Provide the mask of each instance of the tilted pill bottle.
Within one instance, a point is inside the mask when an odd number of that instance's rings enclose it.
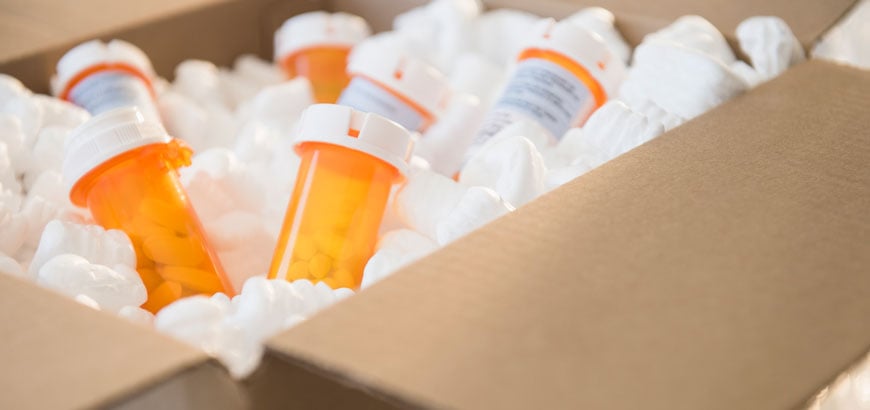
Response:
[[[352,80],[338,100],[338,104],[348,106],[361,111],[378,114],[398,123],[408,130],[422,133],[434,122],[445,107],[450,95],[448,81],[437,69],[420,60],[406,56],[393,48],[372,44],[366,44],[357,48],[351,58],[348,68]]]
[[[59,98],[86,109],[93,116],[119,107],[136,107],[147,118],[154,121],[160,120],[152,84],[154,72],[149,59],[140,49],[129,43],[119,40],[112,40],[106,44],[96,39],[81,44],[68,51],[57,63],[57,74],[52,80],[53,93]]]
[[[392,186],[404,178],[413,145],[411,134],[401,126],[376,114],[364,113],[342,105],[318,104],[307,108],[296,131],[296,150],[301,157],[299,171],[269,272],[269,279],[282,278],[289,281],[307,279],[316,282],[323,281],[333,288],[356,288],[360,285],[364,268],[374,251],[378,231]]]
[[[371,31],[365,20],[360,17],[345,13],[330,13],[319,11],[301,14],[285,21],[275,34],[275,61],[290,79],[300,76],[308,78],[312,86],[315,101],[321,103],[335,103],[342,90],[347,86],[349,79],[346,71],[348,58],[352,47],[370,35]]]
[[[69,190],[71,203],[89,209],[95,221],[107,229],[118,229],[127,233],[131,240],[137,257],[137,270],[148,290],[148,299],[142,307],[153,312],[182,297],[199,294],[210,295],[220,291],[232,296],[234,292],[213,250],[208,244],[201,224],[178,178],[178,168],[190,164],[191,150],[178,140],[169,137],[160,123],[146,119],[136,108],[120,108],[97,115],[73,131],[66,141],[63,168],[64,181]]]
[[[553,142],[561,138],[568,129],[582,125],[595,110],[606,102],[609,96],[614,94],[625,75],[625,64],[610,51],[601,37],[568,21],[557,22],[552,19],[544,19],[533,27],[529,40],[523,45],[508,81],[481,126],[468,153],[473,152],[505,127],[520,120],[534,121],[547,130]]]

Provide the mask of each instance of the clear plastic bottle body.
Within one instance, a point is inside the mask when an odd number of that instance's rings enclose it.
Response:
[[[316,282],[322,281],[334,288],[356,288],[360,285],[365,264],[374,252],[378,231],[392,185],[398,177],[398,170],[387,163],[365,153],[337,145],[317,142],[308,142],[296,147],[302,159],[300,169],[269,272],[269,278],[283,278],[287,280],[308,279]]]
[[[342,91],[348,84],[350,79],[346,71],[348,58],[351,49],[347,46],[313,46],[295,52],[282,59],[280,65],[287,76],[291,79],[300,76],[307,77],[312,86],[315,101],[319,103],[335,103]]]
[[[595,110],[606,102],[607,96],[603,87],[584,66],[567,56],[556,51],[531,48],[525,50],[519,55],[517,65],[501,94],[486,117],[472,144],[472,149],[477,148],[510,124],[520,120],[533,120],[549,132],[554,141],[558,140],[570,127],[582,125]]]
[[[133,244],[137,258],[137,270],[148,291],[148,299],[142,307],[155,313],[168,304],[182,297],[199,294],[211,295],[219,291],[233,296],[232,285],[226,277],[215,253],[208,243],[201,224],[189,202],[177,175],[177,167],[189,164],[190,150],[174,141],[167,144],[150,144],[128,151],[102,164],[83,177],[72,190],[71,198],[75,204],[87,206],[96,222],[107,229],[118,229],[127,233]]]

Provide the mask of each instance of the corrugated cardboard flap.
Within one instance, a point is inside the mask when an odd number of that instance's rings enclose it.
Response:
[[[267,366],[251,383],[265,406],[323,394],[369,394],[382,404],[403,403],[462,408],[547,408],[676,409],[790,408],[798,406],[870,347],[870,274],[870,144],[866,97],[870,92],[870,74],[814,60],[623,156],[470,235],[270,341]],[[270,374],[277,374],[283,372],[315,373],[301,390],[290,383],[269,387]]]
[[[0,374],[0,385],[4,386],[0,401],[0,409],[50,409],[113,406],[125,408],[152,408],[156,400],[177,401],[172,406],[160,408],[188,405],[215,405],[219,408],[238,408],[244,402],[240,392],[232,383],[226,371],[202,352],[144,328],[93,310],[29,283],[0,273],[0,351],[2,355],[3,370]]]

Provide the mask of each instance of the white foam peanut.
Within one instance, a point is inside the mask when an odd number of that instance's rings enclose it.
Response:
[[[742,50],[749,56],[753,67],[763,80],[768,80],[780,74],[793,65],[805,60],[805,55],[802,46],[785,21],[778,17],[764,16],[755,16],[742,21],[736,29],[736,35]]]
[[[24,277],[25,273],[23,268],[16,260],[9,256],[1,252],[0,253],[0,273],[20,277]]]
[[[122,231],[113,229],[107,230],[97,225],[86,225],[58,220],[53,220],[46,225],[29,268],[29,275],[35,277],[43,265],[56,256],[63,254],[73,254],[84,258],[92,263],[108,266],[124,265],[132,269],[136,266],[136,255],[129,237]]]
[[[415,145],[415,154],[427,160],[433,169],[445,175],[453,175],[459,171],[465,158],[465,151],[471,143],[478,128],[484,117],[485,112],[478,98],[474,96],[465,94],[455,94],[451,99],[446,110],[437,122],[431,126]]]
[[[643,42],[657,42],[672,43],[704,53],[724,64],[729,64],[737,59],[721,32],[711,23],[703,17],[695,15],[687,15],[679,18],[664,28],[645,37]]]
[[[436,230],[436,238],[439,244],[444,245],[475,230],[493,220],[514,210],[513,206],[501,199],[495,191],[487,187],[474,186],[467,189],[454,209],[443,219],[439,221]]]
[[[463,168],[459,179],[461,183],[471,186],[485,186],[493,189],[507,202],[516,206],[521,206],[534,199],[545,191],[544,178],[546,171],[542,156],[533,143],[527,138],[523,136],[505,135],[497,135],[485,144],[468,162]]]
[[[645,42],[636,49],[634,57],[634,64],[620,90],[620,97],[631,105],[639,104],[645,100],[650,100],[667,112],[684,119],[690,119],[707,111],[743,92],[748,88],[748,84],[731,70],[730,67],[704,53],[678,45],[656,42]]]
[[[466,188],[452,180],[440,174],[431,171],[417,170],[412,170],[405,185],[396,194],[394,207],[398,216],[407,226],[433,239],[436,238],[436,224],[451,212],[463,195]]]
[[[566,18],[566,20],[599,35],[611,51],[626,64],[628,63],[631,55],[631,51],[629,46],[614,25],[615,17],[610,11],[600,7],[588,7],[577,12]]]
[[[95,301],[102,308],[112,311],[116,311],[127,305],[138,306],[145,302],[147,297],[144,285],[135,270],[125,265],[117,265],[110,267],[98,264],[93,264],[81,256],[70,254],[63,254],[53,257],[41,266],[38,273],[37,282],[41,285],[56,290],[73,298],[80,294],[85,295]]]

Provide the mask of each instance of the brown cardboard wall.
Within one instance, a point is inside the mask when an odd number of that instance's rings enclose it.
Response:
[[[242,406],[243,396],[232,384],[226,371],[204,353],[146,328],[131,324],[109,314],[96,312],[64,297],[0,272],[0,333],[3,337],[0,353],[0,386],[4,387],[0,400],[0,409],[35,409],[82,408],[126,403],[131,394],[139,393],[142,398],[155,397],[151,392],[152,386],[161,391],[173,390],[169,386],[186,385],[186,389],[175,388],[180,403],[203,404],[215,401],[223,403],[229,408]],[[208,396],[204,395],[200,380],[209,380],[211,386],[231,386],[218,391],[208,390]],[[134,408],[139,399],[135,398],[128,403]]]
[[[338,382],[373,387],[412,402],[434,407],[672,409],[792,408],[798,406],[870,347],[870,276],[866,268],[870,265],[870,155],[870,119],[864,111],[870,84],[868,73],[816,61],[796,67],[781,77],[617,159],[476,232],[271,341],[276,353],[329,371]],[[308,394],[287,386],[286,398]]]

